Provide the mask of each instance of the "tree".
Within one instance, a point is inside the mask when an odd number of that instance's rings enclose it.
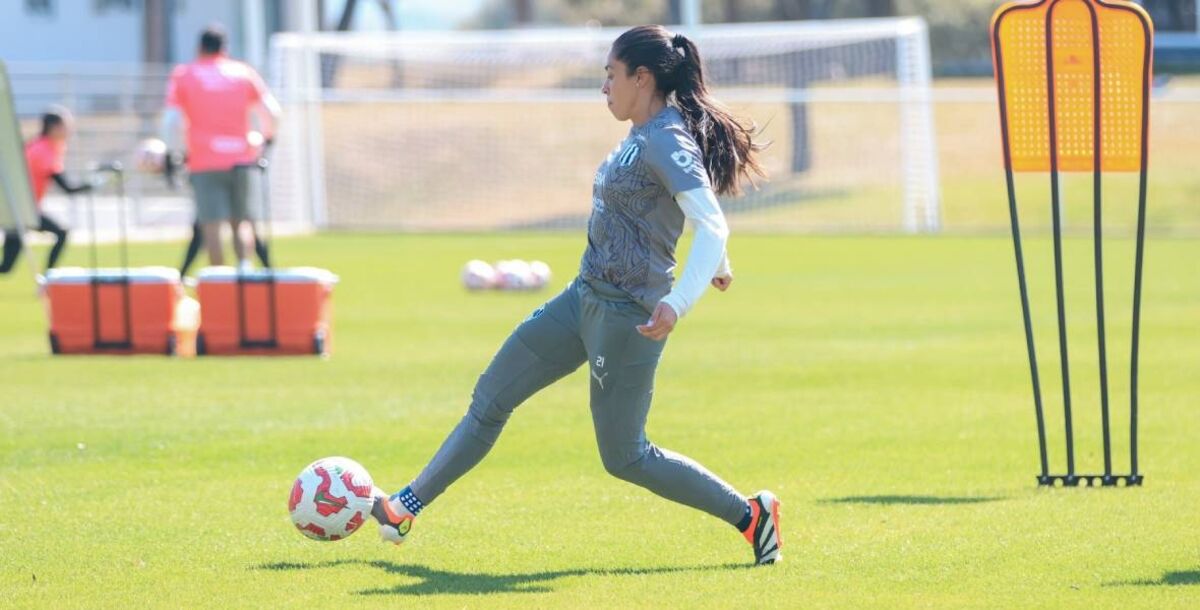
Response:
[[[740,0],[724,0],[725,22],[735,23],[742,20],[741,9],[741,4]]]
[[[666,22],[673,24],[681,23],[682,19],[682,0],[668,0],[668,12]]]
[[[872,17],[887,17],[896,15],[896,11],[895,0],[868,0],[867,5],[867,16]]]
[[[809,12],[809,0],[776,0],[772,17],[777,20],[798,20],[806,17]]]
[[[340,64],[338,55],[330,54],[322,54],[321,60],[322,68],[321,73],[322,87],[331,87],[336,81],[336,77]],[[358,7],[358,0],[345,0],[341,14],[335,27],[335,31],[342,32],[350,30]],[[388,31],[396,31],[398,27],[398,21],[390,0],[377,0],[380,10],[384,13]],[[394,86],[400,86],[403,80],[400,62],[392,62],[392,81]],[[324,0],[318,0],[318,29],[325,30],[324,23]]]
[[[145,0],[142,17],[143,43],[143,62],[148,63],[171,63],[171,20],[173,4],[172,0]]]
[[[534,17],[534,13],[533,0],[512,0],[515,20],[518,25],[528,25],[533,23]]]
[[[171,39],[170,35],[172,28],[173,4],[172,0],[145,0],[142,16],[143,62],[147,64],[165,64],[171,62]],[[157,113],[156,104],[147,104],[138,109],[141,116],[141,128],[144,133],[153,133],[155,117]],[[162,93],[161,84],[153,79],[144,79],[142,100],[159,100]]]
[[[1142,4],[1153,19],[1157,30],[1164,31],[1194,31],[1197,27],[1196,5],[1194,0],[1145,0]]]

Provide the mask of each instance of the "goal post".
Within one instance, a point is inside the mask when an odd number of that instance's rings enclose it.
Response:
[[[274,164],[273,196],[297,199],[315,226],[351,230],[454,231],[583,227],[590,212],[592,174],[604,157],[626,134],[629,126],[612,120],[599,93],[607,52],[621,27],[492,31],[369,33],[279,33],[272,38],[272,77],[285,111]],[[769,145],[762,158],[770,176],[743,196],[722,201],[734,229],[782,232],[931,232],[941,227],[927,27],[920,17],[705,26],[683,31],[698,43],[712,93],[740,116],[755,121]]]

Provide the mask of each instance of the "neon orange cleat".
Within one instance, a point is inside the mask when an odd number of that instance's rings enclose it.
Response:
[[[781,553],[782,541],[779,528],[781,503],[772,492],[765,490],[748,499],[751,509],[751,524],[741,533],[753,545],[755,556],[755,563],[759,565],[776,563],[782,559]]]
[[[415,517],[397,498],[389,498],[380,488],[375,488],[375,503],[371,513],[379,523],[379,532],[381,540],[398,545],[405,541],[410,530]]]

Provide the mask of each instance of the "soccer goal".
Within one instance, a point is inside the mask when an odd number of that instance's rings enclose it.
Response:
[[[582,28],[516,31],[277,34],[272,41],[272,76],[286,111],[274,162],[273,196],[303,202],[315,226],[343,229],[426,231],[583,227],[590,212],[593,171],[629,129],[611,117],[600,93],[607,51],[622,29]],[[936,146],[934,141],[927,28],[920,18],[859,20],[707,26],[686,33],[698,42],[713,93],[740,115],[756,122],[771,145],[763,157],[770,176],[740,198],[723,201],[732,226],[738,230],[936,232],[940,219]]]

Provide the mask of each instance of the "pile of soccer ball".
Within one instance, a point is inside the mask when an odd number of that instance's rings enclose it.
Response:
[[[493,289],[498,290],[539,290],[545,287],[551,277],[550,267],[542,261],[527,262],[519,259],[502,260],[493,265],[481,260],[471,260],[462,268],[461,279],[464,287],[473,291]]]

